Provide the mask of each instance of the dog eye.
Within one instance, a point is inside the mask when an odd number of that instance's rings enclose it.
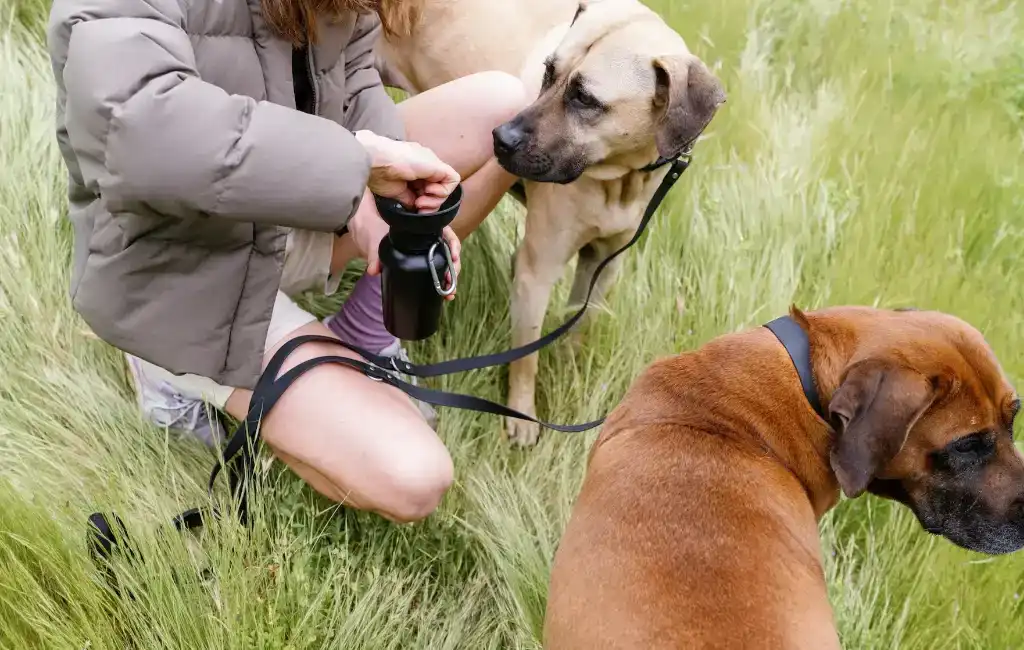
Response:
[[[585,91],[581,90],[577,94],[576,100],[582,105],[589,108],[595,108],[599,106],[599,103],[597,99]]]
[[[965,471],[981,466],[989,460],[996,452],[995,434],[990,431],[981,431],[963,437],[953,441],[940,450],[931,453],[932,462],[937,470],[950,472]]]
[[[569,98],[573,103],[582,108],[589,109],[598,109],[602,107],[601,102],[584,88],[582,82],[577,81],[570,85],[569,94]]]
[[[958,455],[965,456],[981,456],[992,450],[992,442],[989,436],[985,433],[976,433],[957,440],[949,445],[950,451]]]

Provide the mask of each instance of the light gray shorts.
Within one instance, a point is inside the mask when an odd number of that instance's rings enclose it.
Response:
[[[295,330],[317,320],[314,316],[297,305],[291,297],[308,290],[321,290],[329,296],[338,290],[340,275],[331,277],[330,270],[334,240],[334,233],[294,229],[288,233],[285,258],[280,289],[277,293],[265,344],[264,352],[272,348]],[[148,378],[168,384],[185,397],[206,401],[222,411],[234,388],[217,383],[209,378],[193,374],[176,375],[154,364],[138,359],[137,363]]]

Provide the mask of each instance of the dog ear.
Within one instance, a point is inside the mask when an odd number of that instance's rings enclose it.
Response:
[[[588,3],[586,0],[581,0],[578,5],[571,22],[569,27],[572,27],[583,12],[586,10]]]
[[[937,382],[910,368],[881,360],[867,360],[856,363],[847,371],[841,384],[831,398],[828,409],[833,426],[837,433],[830,455],[830,464],[846,497],[854,498],[862,494],[879,471],[894,458],[903,446],[910,430],[936,398],[938,393]]]
[[[656,144],[659,155],[665,157],[677,156],[684,147],[701,133],[714,116],[719,106],[726,101],[726,95],[720,82],[698,58],[687,56],[667,56],[658,58],[653,61],[656,83],[654,105],[657,126]]]

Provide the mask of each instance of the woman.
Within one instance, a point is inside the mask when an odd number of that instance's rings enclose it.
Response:
[[[409,9],[396,0],[56,0],[52,7],[48,41],[58,92],[58,142],[69,171],[69,203],[75,238],[71,291],[73,305],[99,337],[128,353],[143,410],[163,425],[183,411],[193,415],[185,427],[202,434],[205,424],[196,416],[204,400],[240,419],[263,366],[286,340],[305,334],[329,335],[383,354],[403,354],[382,323],[376,247],[388,228],[376,212],[371,193],[397,198],[422,210],[435,210],[460,181],[466,194],[458,217],[446,234],[457,260],[460,240],[478,226],[514,181],[492,158],[491,130],[527,103],[518,79],[496,72],[465,77],[396,105],[388,98],[374,65],[374,46],[390,16]],[[453,467],[446,449],[416,406],[403,393],[342,366],[326,365],[309,372],[294,384],[262,423],[262,439],[291,469],[326,497],[401,522],[422,519],[435,509],[452,481]],[[290,299],[307,288],[335,292],[339,273],[357,256],[368,261],[367,270],[338,314],[323,325]],[[331,344],[307,344],[291,355],[284,370],[315,356],[352,353]]]

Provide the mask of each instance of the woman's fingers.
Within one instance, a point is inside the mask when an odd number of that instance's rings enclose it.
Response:
[[[445,276],[445,287],[451,287],[451,273],[446,271]],[[457,292],[457,288],[456,291],[444,297],[445,301],[450,301],[454,300]]]
[[[457,273],[461,271],[461,241],[455,233],[453,229],[449,226],[444,228],[443,237],[448,245],[451,252],[453,262]]]
[[[442,189],[440,191],[446,196],[452,192],[461,180],[459,174],[451,167],[438,159],[440,166],[432,175],[425,180],[429,181],[433,184],[439,185]]]
[[[449,165],[442,160],[431,150],[413,142],[412,149],[416,155],[414,164],[416,180],[420,186],[420,193],[438,197],[445,198],[450,195],[461,181],[459,174]]]
[[[415,142],[403,142],[384,139],[371,140],[375,145],[374,165],[371,170],[369,186],[374,193],[396,199],[407,208],[414,208],[420,212],[437,211],[461,181],[459,174],[449,165],[443,161],[431,150]]]
[[[421,195],[442,199],[442,201],[448,197],[454,189],[454,187],[450,188],[441,183],[425,181],[421,181],[413,184]]]
[[[443,232],[443,237],[449,248],[456,277],[457,279],[461,272],[461,242],[451,227],[446,227]],[[450,272],[446,272],[446,286],[451,286],[452,280]],[[453,300],[458,290],[445,298],[448,300]]]
[[[419,208],[418,202],[419,198],[414,190],[411,186],[407,185],[398,192],[398,196],[394,197],[405,207],[408,209],[415,208]]]
[[[415,206],[418,211],[422,213],[429,213],[439,211],[445,199],[431,196],[421,195],[415,199]]]

